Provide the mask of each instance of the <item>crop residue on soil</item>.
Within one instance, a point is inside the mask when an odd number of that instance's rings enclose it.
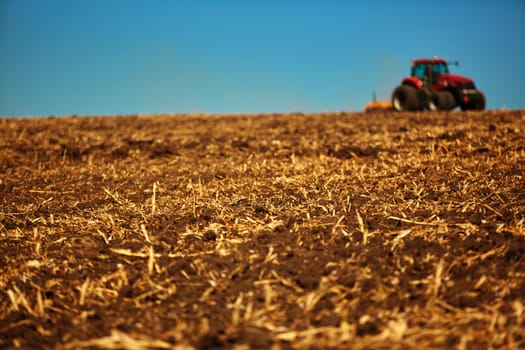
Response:
[[[0,120],[0,348],[242,349],[379,348],[525,348],[525,111],[489,111],[473,112],[289,115],[100,117]]]

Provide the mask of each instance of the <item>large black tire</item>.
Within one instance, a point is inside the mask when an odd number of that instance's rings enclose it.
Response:
[[[484,110],[486,106],[486,99],[484,95],[481,91],[477,90],[476,93],[469,96],[469,102],[467,105],[463,104],[461,105],[461,109],[464,110]]]
[[[436,111],[437,110],[446,110],[446,111],[454,109],[456,106],[456,102],[453,95],[448,91],[433,91],[430,97],[429,102],[428,109]]]
[[[457,106],[456,101],[453,94],[451,92],[447,91],[442,91],[443,107],[444,110],[452,110]]]
[[[486,106],[486,99],[484,95],[481,91],[478,91],[477,94],[476,103],[475,101],[473,110],[484,110]]]
[[[393,108],[397,111],[414,111],[420,109],[419,96],[419,90],[412,86],[408,85],[402,85],[397,87],[394,91],[392,95],[392,102]]]

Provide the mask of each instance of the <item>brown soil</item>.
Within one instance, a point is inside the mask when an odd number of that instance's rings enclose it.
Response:
[[[215,116],[82,117],[11,120],[0,120],[0,348],[51,349],[103,348],[108,349],[296,349],[525,348],[525,111],[478,112]]]

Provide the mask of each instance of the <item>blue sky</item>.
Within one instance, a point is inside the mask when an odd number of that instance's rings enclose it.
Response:
[[[525,0],[436,1],[238,0],[0,0],[0,116],[99,115],[146,113],[221,113],[360,111],[375,91],[379,98],[388,100],[393,89],[409,71],[409,59],[431,56],[437,56],[460,61],[460,67],[452,67],[452,72],[472,77],[487,97],[489,108],[525,109]]]

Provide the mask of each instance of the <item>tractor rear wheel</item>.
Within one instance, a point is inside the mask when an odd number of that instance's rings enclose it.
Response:
[[[453,94],[448,91],[433,91],[430,97],[429,109],[434,111],[439,110],[451,110],[456,107],[456,103]]]
[[[418,90],[414,87],[409,85],[401,85],[396,88],[393,93],[392,98],[392,105],[396,111],[414,111],[420,109]]]

